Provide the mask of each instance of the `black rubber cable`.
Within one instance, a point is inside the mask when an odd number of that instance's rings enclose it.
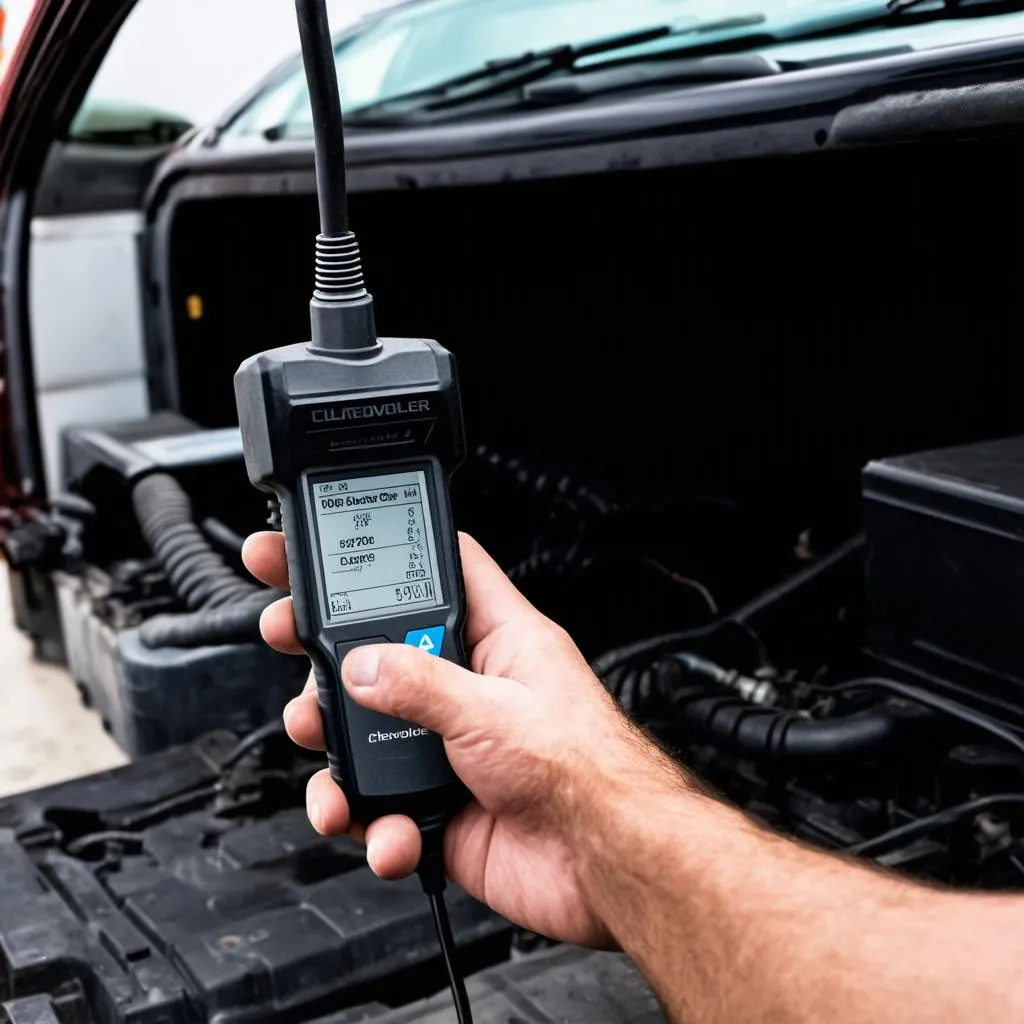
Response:
[[[424,892],[428,897],[455,1007],[458,1024],[472,1024],[472,1013],[464,981],[455,961],[455,942],[447,907],[444,900],[444,893],[447,886],[443,846],[446,821],[443,816],[436,816],[418,823],[422,840],[422,852],[417,871]]]
[[[340,130],[343,120],[334,51],[326,9],[323,0],[296,0],[299,30],[314,126],[314,141],[321,229],[324,236],[340,236],[349,232],[344,133]]]
[[[864,538],[862,534],[853,537],[790,577],[762,592],[729,614],[703,626],[648,638],[604,653],[592,662],[591,668],[599,678],[605,678],[609,673],[642,657],[656,657],[684,644],[710,636],[727,627],[736,627],[757,637],[749,624],[751,619],[765,610],[816,580],[859,550],[863,546]]]
[[[729,615],[730,620],[745,623],[816,580],[863,548],[865,541],[864,534],[857,534],[815,560],[799,571],[756,595]]]
[[[366,291],[358,240],[349,229],[344,128],[335,55],[331,38],[325,0],[296,0],[299,31],[312,112],[317,188],[321,225],[316,241],[313,296],[310,306],[312,348],[322,352],[359,351],[365,355],[379,350],[371,295]]]
[[[502,452],[482,443],[472,450],[472,457],[478,466],[490,470],[511,485],[517,496],[538,499],[554,504],[561,502],[569,504],[579,516],[580,511],[593,512],[606,517],[614,508],[614,501],[569,474],[531,465],[519,456]]]
[[[281,719],[275,718],[265,723],[241,738],[234,748],[220,763],[219,767],[223,771],[232,767],[253,750],[262,745],[269,739],[284,734],[284,724]]]
[[[946,826],[952,825],[965,818],[995,807],[1006,805],[1024,805],[1024,794],[1005,793],[977,798],[892,829],[880,835],[848,847],[846,853],[864,857],[878,857],[900,845],[904,845]]]
[[[428,893],[429,900],[455,1007],[458,1024],[472,1024],[472,1012],[464,980],[454,962],[455,942],[447,907],[442,893]]]
[[[682,631],[658,635],[607,652],[593,661],[591,667],[596,676],[602,679],[615,670],[624,667],[642,656],[654,657],[663,654],[680,645],[710,636],[729,624],[729,620],[717,620],[706,625]]]

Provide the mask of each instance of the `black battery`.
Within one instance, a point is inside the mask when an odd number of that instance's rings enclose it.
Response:
[[[874,461],[862,473],[866,534],[868,651],[892,666],[966,692],[1024,717],[1024,435]]]

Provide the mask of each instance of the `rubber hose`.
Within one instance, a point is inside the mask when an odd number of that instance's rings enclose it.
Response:
[[[233,604],[184,614],[155,616],[140,627],[139,638],[146,648],[192,648],[261,642],[259,623],[262,612],[267,606],[285,595],[279,591],[265,591]]]
[[[144,537],[168,576],[172,589],[188,608],[195,610],[218,608],[267,593],[263,588],[239,576],[214,549],[193,520],[191,501],[179,483],[167,474],[151,474],[136,484],[132,495],[134,508]]]
[[[756,760],[786,761],[837,760],[877,752],[885,748],[897,734],[898,720],[884,705],[831,719],[810,719],[789,711],[756,707],[745,701],[730,697],[702,697],[680,708],[682,721],[716,745],[741,756]]]
[[[245,538],[238,534],[228,526],[215,517],[208,517],[200,524],[202,532],[213,544],[218,545],[221,549],[239,557],[244,546]]]

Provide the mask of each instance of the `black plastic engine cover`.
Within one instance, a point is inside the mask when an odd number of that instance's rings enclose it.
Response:
[[[630,962],[621,955],[587,951],[571,947],[559,947],[490,969],[470,979],[467,985],[476,1024],[647,1024],[664,1024],[665,1019],[654,996]],[[375,1014],[372,1007],[366,1009],[373,1024],[448,1024],[452,1019],[451,1001],[446,992],[429,999],[394,1011]],[[345,1024],[360,1017],[336,1015],[316,1024]]]
[[[429,906],[415,879],[395,884],[382,883],[366,868],[364,852],[348,839],[323,839],[310,828],[301,805],[302,782],[310,767],[295,771],[296,754],[281,740],[281,757],[255,754],[224,774],[218,767],[235,745],[235,736],[223,733],[140,760],[123,768],[0,801],[0,1021],[73,1024],[181,1024],[208,1021],[314,1021],[352,1005],[406,1003],[444,986]],[[448,897],[457,939],[471,970],[507,956],[509,924],[455,888]]]

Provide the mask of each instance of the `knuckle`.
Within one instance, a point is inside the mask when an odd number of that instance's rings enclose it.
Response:
[[[546,619],[546,626],[547,631],[552,640],[562,646],[574,645],[572,639],[567,631],[560,625],[552,620]]]
[[[549,619],[545,619],[543,627],[543,633],[547,646],[555,653],[563,655],[570,653],[575,654],[578,649],[570,634],[560,625]]]

